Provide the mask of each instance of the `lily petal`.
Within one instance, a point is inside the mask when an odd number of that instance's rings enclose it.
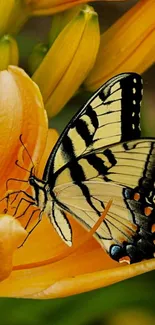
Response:
[[[89,243],[87,243],[82,247],[77,252],[63,260],[53,264],[32,269],[25,269],[18,271],[13,271],[8,279],[0,283],[0,296],[24,297],[46,299],[66,296],[88,291],[109,285],[155,269],[155,261],[154,259],[130,265],[124,266],[114,261],[108,256],[93,238]],[[63,250],[65,245],[54,231],[46,217],[32,234],[29,240],[25,243],[24,247],[16,251],[14,263],[20,263],[28,261],[37,261],[41,259],[48,258],[52,252],[53,255]],[[77,225],[74,221],[70,219],[75,235],[75,240],[77,240],[86,233],[84,229]]]
[[[150,271],[155,269],[155,261],[153,258],[152,260],[138,263],[118,268],[119,267],[105,270],[99,272],[89,273],[83,275],[72,277],[74,276],[59,281],[55,283],[48,288],[36,294],[27,297],[43,299],[69,296],[75,294],[86,292],[100,288],[125,280],[133,277]]]
[[[47,15],[56,13],[60,11],[63,11],[79,4],[86,3],[93,1],[95,0],[92,0],[27,0],[30,7],[33,15]],[[97,1],[127,1],[125,0],[96,0]]]
[[[98,270],[107,269],[114,266],[117,267],[121,266],[108,256],[93,238],[88,244],[88,242],[72,255],[60,261],[53,264],[32,269],[25,269],[18,271],[13,271],[8,279],[0,283],[0,296],[25,297],[28,295],[33,295],[45,290],[53,284],[63,279],[81,274],[92,273]],[[52,227],[45,216],[42,221],[25,243],[24,246],[16,251],[14,257],[14,265],[37,262],[41,260],[47,259],[60,253],[66,249],[66,245],[62,241]],[[78,242],[80,238],[85,236],[86,231],[79,226],[74,220],[70,219],[71,224],[74,230],[74,241]]]
[[[27,178],[27,173],[15,164],[16,160],[19,159],[24,149],[20,141],[20,137],[22,134],[22,139],[25,145],[29,142],[28,150],[35,165],[40,159],[46,143],[47,131],[47,119],[42,100],[41,95],[38,88],[30,78],[26,74],[23,70],[13,66],[9,66],[8,70],[0,71],[0,86],[1,90],[0,103],[0,127],[1,131],[0,146],[0,154],[1,158],[0,163],[1,177],[1,183],[0,194],[2,198],[6,190],[6,182],[10,177],[17,179],[19,178],[19,170],[21,179]],[[28,155],[24,154],[24,167],[29,170],[32,165],[32,163]],[[19,188],[24,184],[19,184],[19,182],[13,182],[13,189]]]
[[[0,281],[1,281],[8,277],[12,270],[12,264],[13,254],[14,252],[27,235],[27,233],[25,229],[20,225],[20,223],[11,216],[7,215],[0,215],[0,267]]]
[[[39,164],[39,166],[37,170],[37,175],[40,179],[41,178],[47,161],[49,155],[52,150],[52,149],[54,146],[54,145],[58,139],[59,138],[59,134],[58,134],[57,130],[53,129],[48,129],[48,133],[47,137],[46,146],[40,161]]]

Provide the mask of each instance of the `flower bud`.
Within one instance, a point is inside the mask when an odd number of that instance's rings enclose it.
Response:
[[[41,63],[45,56],[48,50],[48,46],[42,43],[40,43],[36,45],[33,50],[29,57],[28,61],[29,71],[31,75],[32,75]]]
[[[0,69],[1,71],[7,69],[9,65],[18,65],[19,54],[18,49],[17,43],[15,39],[12,36],[6,35],[0,39]]]
[[[73,15],[73,17],[58,35],[50,49],[43,60],[41,64],[35,72],[32,78],[38,85],[41,91],[49,117],[51,117],[57,114],[74,94],[87,76],[94,64],[98,50],[100,38],[99,30],[98,17],[93,8],[85,4],[84,6],[80,7],[77,14]]]
[[[1,0],[0,3],[0,34],[1,36],[8,31],[7,30],[8,23],[12,10],[13,9],[15,0],[9,0],[5,1]]]
[[[24,23],[26,22],[30,15],[30,8],[28,3],[27,0],[9,0],[5,1],[1,0],[0,3],[0,15],[1,13],[0,20],[0,36],[1,36],[7,33],[11,34],[17,33]]]
[[[126,71],[135,72],[142,74],[150,65],[154,63],[155,43],[155,25],[154,20],[155,6],[155,2],[151,0],[140,0],[127,12],[101,36],[100,46],[95,64],[85,83],[87,90],[94,91],[100,87],[103,83],[115,75]]]
[[[60,33],[63,29],[70,21],[72,19],[78,14],[79,10],[82,9],[83,6],[81,5],[82,6],[78,5],[80,6],[76,6],[71,9],[64,12],[58,13],[54,15],[53,14],[52,20],[51,27],[49,35],[49,45],[52,46],[52,45]]]

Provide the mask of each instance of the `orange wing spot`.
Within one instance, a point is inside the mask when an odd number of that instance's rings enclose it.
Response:
[[[119,263],[124,263],[124,262],[128,264],[130,264],[130,257],[129,256],[125,256],[119,259]]]
[[[134,195],[134,199],[135,201],[139,201],[140,198],[140,194],[139,193],[135,193]]]
[[[151,230],[153,234],[155,231],[155,224],[153,224]]]
[[[151,213],[153,209],[154,208],[152,208],[148,206],[149,207],[145,207],[144,212],[146,216],[149,216]]]

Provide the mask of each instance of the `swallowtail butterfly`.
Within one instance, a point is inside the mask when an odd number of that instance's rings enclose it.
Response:
[[[33,192],[31,199],[34,205],[40,207],[39,222],[43,213],[47,214],[48,218],[59,235],[68,246],[72,246],[72,230],[66,215],[67,211],[82,225],[89,231],[101,215],[108,201],[112,198],[113,203],[106,217],[94,235],[100,244],[114,260],[119,261],[125,260],[131,263],[154,257],[155,247],[154,243],[155,237],[155,190],[154,186],[155,178],[155,139],[140,139],[140,105],[142,98],[142,78],[136,73],[122,73],[109,80],[99,89],[71,120],[58,140],[47,161],[42,179],[38,179],[34,174],[32,169],[29,179]]]

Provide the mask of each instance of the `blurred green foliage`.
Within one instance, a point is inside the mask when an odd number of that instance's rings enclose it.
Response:
[[[108,287],[83,294],[78,295],[61,299],[39,301],[33,300],[11,299],[0,299],[0,314],[1,320],[0,324],[7,325],[83,325],[96,325],[105,324],[103,319],[108,319],[109,315],[115,314],[117,312],[122,309],[139,308],[150,312],[151,314],[155,312],[154,308],[155,304],[154,302],[155,282],[155,272],[152,272]]]

